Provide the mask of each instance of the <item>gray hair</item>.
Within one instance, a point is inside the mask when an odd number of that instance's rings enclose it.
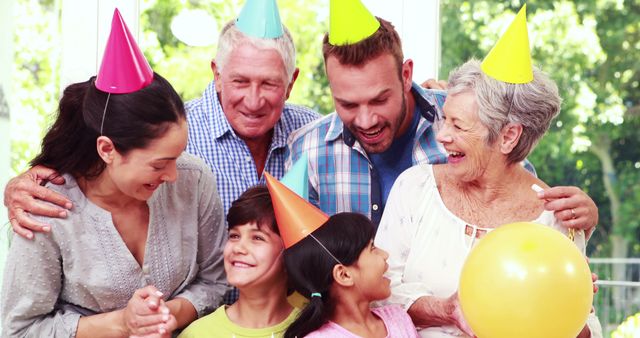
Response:
[[[230,55],[234,49],[244,43],[248,43],[259,49],[275,49],[281,55],[289,83],[291,81],[295,70],[296,56],[295,48],[292,37],[288,29],[283,25],[284,34],[277,38],[273,38],[266,39],[249,36],[240,31],[235,24],[235,19],[228,22],[221,31],[218,43],[217,53],[215,59],[216,65],[221,72],[224,68]]]
[[[470,90],[475,93],[478,106],[478,115],[481,122],[489,131],[486,143],[491,144],[496,141],[503,127],[511,123],[522,125],[523,129],[518,143],[507,157],[507,163],[517,163],[525,159],[548,129],[552,119],[559,113],[562,100],[559,95],[557,85],[548,75],[535,67],[533,67],[533,81],[525,84],[510,84],[489,77],[482,71],[478,60],[472,59],[450,72],[448,87],[448,94],[453,95]]]

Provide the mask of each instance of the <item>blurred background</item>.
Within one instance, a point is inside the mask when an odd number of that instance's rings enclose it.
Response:
[[[596,296],[596,308],[607,337],[640,337],[640,271],[640,19],[640,1],[606,0],[531,0],[527,2],[530,40],[534,64],[550,74],[558,84],[564,101],[561,114],[530,157],[542,179],[550,185],[576,185],[585,190],[599,205],[600,222],[588,246],[591,269],[599,275],[600,290]],[[41,137],[55,115],[56,104],[62,89],[71,82],[83,81],[96,73],[114,6],[118,6],[154,70],[166,77],[186,100],[198,97],[213,77],[208,64],[214,55],[219,28],[238,14],[244,0],[1,0],[0,5],[0,189],[12,177],[28,168],[28,161],[37,154]],[[421,82],[429,78],[446,79],[450,70],[472,57],[482,59],[522,5],[521,1],[405,0],[364,0],[373,13],[396,24],[405,44],[405,56],[416,62],[415,82]],[[291,30],[297,49],[297,64],[301,71],[289,102],[311,106],[325,115],[333,110],[321,54],[321,39],[327,28],[328,0],[278,0],[283,23]],[[0,212],[0,262],[2,266],[10,232],[5,210]]]

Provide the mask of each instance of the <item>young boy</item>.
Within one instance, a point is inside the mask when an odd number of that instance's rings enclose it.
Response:
[[[297,317],[299,310],[291,306],[287,300],[287,279],[282,255],[284,248],[275,219],[271,200],[267,187],[257,186],[247,190],[232,204],[227,216],[227,222],[229,226],[229,237],[224,249],[224,264],[228,282],[239,290],[239,300],[232,305],[220,307],[213,313],[194,322],[183,331],[179,338],[278,337],[282,337],[287,328]]]

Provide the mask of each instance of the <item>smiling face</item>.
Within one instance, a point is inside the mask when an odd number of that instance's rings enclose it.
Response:
[[[106,167],[105,172],[118,190],[125,195],[140,201],[145,201],[149,199],[157,188],[164,182],[174,182],[177,178],[177,172],[176,161],[186,147],[187,141],[187,122],[181,118],[178,123],[170,123],[166,131],[162,136],[151,141],[146,148],[138,149],[133,149],[124,155],[112,150],[112,157]]]
[[[478,107],[475,95],[472,91],[465,91],[460,93],[448,96],[443,108],[444,117],[438,124],[436,138],[438,142],[442,143],[448,154],[447,172],[453,175],[461,181],[468,182],[483,176],[494,159],[501,157],[495,141],[493,145],[487,144],[488,130],[481,122],[478,116]]]
[[[248,43],[243,43],[234,49],[230,54],[222,70],[213,65],[216,89],[220,99],[224,113],[232,128],[243,140],[259,140],[269,135],[282,113],[286,99],[289,97],[295,78],[289,80],[281,55],[274,49],[260,49]]]
[[[390,53],[384,53],[379,56],[367,62],[363,66],[342,65],[335,56],[329,56],[326,61],[327,74],[337,113],[344,124],[368,153],[378,153],[383,152],[389,148],[394,139],[402,135],[411,123],[412,115],[407,112],[406,103],[406,96],[410,95],[411,86],[412,62],[408,61],[403,64],[400,75],[395,59]]]
[[[389,256],[387,252],[374,246],[373,239],[361,253],[356,263],[348,268],[354,271],[354,282],[356,287],[361,293],[363,297],[369,301],[381,300],[389,297],[391,293],[390,286],[390,280],[384,275],[388,268],[387,260]]]
[[[250,287],[270,287],[283,282],[286,276],[282,254],[284,249],[282,239],[267,226],[259,226],[254,222],[232,227],[229,231],[229,237],[223,252],[225,269],[228,282],[239,289]]]

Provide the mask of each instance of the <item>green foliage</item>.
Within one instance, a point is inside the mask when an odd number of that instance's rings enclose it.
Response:
[[[636,338],[640,330],[640,313],[636,313],[635,315],[630,316],[611,334],[611,338]]]
[[[15,21],[14,49],[15,48],[12,89],[14,106],[12,110],[11,123],[11,169],[14,174],[24,171],[28,168],[28,161],[38,153],[40,140],[44,129],[53,117],[59,93],[59,53],[55,52],[60,43],[59,8],[59,1],[51,0],[46,1],[28,0],[17,1],[15,7],[17,16],[22,19]]]
[[[229,2],[191,1],[184,4],[173,0],[144,0],[145,8],[141,22],[143,29],[143,48],[153,68],[168,79],[185,100],[198,97],[213,77],[210,67],[210,62],[215,55],[216,46],[206,47],[195,47],[184,45],[173,36],[169,28],[173,16],[186,8],[207,10],[217,21],[219,30],[227,22],[235,18],[240,9],[239,4]],[[305,0],[305,6],[300,6],[297,0],[283,0],[278,2],[283,22],[291,31],[297,51],[297,65],[300,70],[300,74],[294,86],[289,102],[309,106],[324,114],[333,111],[333,107],[325,74],[321,52],[321,43],[325,25],[322,18],[318,14],[326,4],[323,0]],[[217,35],[218,31],[210,33]]]

